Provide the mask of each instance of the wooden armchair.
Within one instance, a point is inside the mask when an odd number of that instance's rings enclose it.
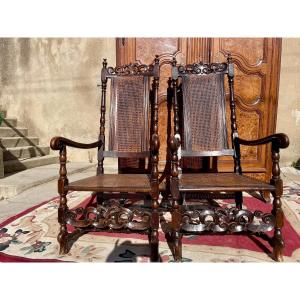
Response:
[[[249,141],[239,138],[237,129],[236,110],[234,94],[234,67],[229,55],[226,63],[217,63],[205,64],[201,62],[184,66],[177,66],[176,59],[173,60],[172,77],[174,120],[174,132],[175,136],[170,139],[169,144],[171,152],[171,177],[172,211],[171,234],[173,246],[173,253],[176,261],[180,261],[182,257],[181,239],[183,234],[202,234],[206,232],[217,234],[234,233],[259,234],[269,231],[274,231],[273,237],[271,241],[275,261],[282,261],[284,244],[282,233],[283,221],[283,212],[281,207],[282,181],[280,177],[279,158],[279,150],[289,146],[289,138],[283,133],[273,135],[256,140]],[[271,154],[273,163],[272,172],[272,177],[269,183],[250,178],[242,174],[240,145],[254,146],[261,145],[271,143]],[[178,150],[181,145],[181,157],[206,157],[233,156],[234,168],[233,173],[188,173],[178,174]],[[233,193],[235,200],[235,207],[229,208],[213,208],[193,209],[187,205],[183,206],[182,201],[187,193],[200,193],[210,194],[223,193]],[[247,209],[243,209],[243,192],[271,192],[274,199],[272,213],[264,213],[260,211],[251,212]],[[232,146],[228,146],[226,123],[224,76],[228,76],[230,109],[231,134]],[[177,137],[180,133],[178,105],[178,86],[182,87],[183,112],[183,132],[181,140]]]
[[[158,124],[158,95],[159,73],[159,60],[157,56],[152,65],[144,65],[139,62],[114,68],[108,66],[104,58],[101,76],[102,81],[100,132],[98,141],[90,144],[78,143],[62,137],[53,137],[50,144],[53,150],[59,150],[60,168],[60,176],[58,182],[58,190],[60,197],[60,204],[58,210],[58,219],[60,226],[58,241],[60,245],[60,254],[67,254],[73,241],[76,236],[91,231],[112,231],[129,233],[133,232],[148,234],[151,250],[151,261],[159,261],[158,246],[158,229],[159,225],[158,206],[159,189],[158,174],[158,159],[159,147]],[[95,176],[69,183],[67,176],[66,162],[67,158],[66,146],[84,149],[98,148],[98,160],[97,175]],[[107,156],[119,158],[138,158],[148,159],[149,163],[148,174],[104,174],[103,160]],[[97,199],[96,204],[82,208],[72,209],[68,208],[66,195],[70,191],[90,191],[95,193]],[[144,207],[133,208],[121,206],[120,201],[103,201],[108,198],[118,198],[127,197],[130,193],[152,199],[150,210]],[[106,151],[105,133],[106,93],[108,80],[111,80],[111,95],[109,121],[109,135],[108,147]],[[71,225],[75,229],[72,233],[67,231],[67,225]]]

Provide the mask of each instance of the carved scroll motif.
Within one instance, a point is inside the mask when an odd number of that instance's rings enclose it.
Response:
[[[105,207],[100,205],[96,208],[91,206],[84,208],[80,207],[73,210],[69,210],[66,218],[68,224],[78,228],[83,228],[91,226],[100,229],[108,229],[119,230],[121,229],[138,230],[142,231],[148,229],[150,225],[151,212],[148,211],[135,209],[131,210],[120,206],[119,203],[116,202],[109,206],[110,207]]]
[[[148,75],[152,75],[154,69],[154,65],[149,65],[141,64],[138,60],[137,62],[124,65],[113,68],[114,67],[108,67],[107,70],[108,74],[111,75],[116,75],[120,76],[125,75],[144,75],[144,76]]]
[[[221,73],[227,71],[227,64],[225,63],[213,63],[209,64],[200,62],[199,63],[189,64],[185,66],[181,65],[178,68],[179,75],[180,74],[204,74],[217,73]]]
[[[270,231],[274,228],[275,224],[275,219],[273,215],[269,213],[263,213],[262,211],[258,211],[252,212],[248,210],[240,209],[234,207],[232,208],[219,208],[214,210],[210,209],[187,211],[183,213],[182,224],[182,230],[189,232],[201,232],[205,231],[220,232],[224,232],[228,231],[233,233],[236,232],[248,231],[253,232],[263,232]]]

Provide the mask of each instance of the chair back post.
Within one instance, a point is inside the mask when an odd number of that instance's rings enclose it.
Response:
[[[173,107],[173,94],[172,83],[172,79],[170,76],[168,80],[167,97],[167,140],[168,142],[171,137],[172,131],[172,114],[171,114]],[[162,182],[166,177],[165,185],[166,183],[165,194],[167,197],[170,193],[170,184],[171,164],[171,153],[170,148],[171,147],[167,146],[166,161],[165,167],[161,177],[160,178],[160,182]]]
[[[151,199],[152,197],[151,206],[152,210],[151,219],[151,230],[149,233],[149,238],[151,246],[151,261],[158,261],[158,250],[159,236],[158,232],[159,224],[159,210],[158,212],[159,205],[158,201],[159,195],[159,175],[158,166],[159,150],[160,144],[158,132],[158,99],[159,77],[159,58],[157,54],[154,59],[153,74],[153,112],[153,118],[150,119],[153,123],[153,133],[152,133],[150,146],[151,152],[151,177],[150,181],[151,185]]]
[[[234,169],[235,173],[243,174],[242,173],[240,158],[240,146],[238,142],[238,135],[236,119],[236,106],[234,96],[234,66],[232,61],[232,57],[229,53],[227,58],[228,68],[228,78],[230,97],[230,103],[231,119],[230,117],[231,123],[231,130],[232,146],[234,150]]]
[[[57,238],[59,242],[62,246],[60,250],[60,254],[61,254],[63,250],[61,249],[65,249],[66,245],[63,241],[67,233],[67,230],[66,215],[68,211],[67,200],[67,193],[65,190],[65,186],[69,185],[68,184],[67,171],[66,167],[67,157],[66,146],[62,145],[59,151],[59,158],[60,166],[58,184],[58,192],[60,196],[59,206],[58,211],[58,221],[60,225],[60,230]]]
[[[103,59],[101,75],[101,101],[100,122],[100,127],[99,140],[102,140],[102,146],[98,148],[98,161],[97,174],[102,174],[104,173],[104,169],[103,165],[104,157],[103,153],[105,148],[105,123],[106,103],[106,99],[107,79],[107,59]]]
[[[158,208],[159,184],[158,178],[159,174],[158,167],[158,162],[159,148],[160,144],[158,132],[158,99],[159,77],[159,59],[157,55],[154,60],[153,77],[153,96],[154,94],[153,101],[153,118],[151,118],[152,122],[153,122],[152,126],[153,130],[151,138],[151,175],[152,193],[152,197],[154,201],[154,208]]]
[[[178,156],[181,143],[182,137],[181,137],[179,112],[178,99],[178,77],[179,77],[176,58],[174,57],[173,56],[172,65],[172,82],[173,98],[173,102],[174,124],[174,137],[176,140],[177,145],[177,149],[171,153],[172,160],[173,164],[173,167],[171,164],[171,169],[173,174],[177,173],[179,172],[180,161],[180,157]],[[177,171],[174,173],[174,167]],[[178,182],[174,184],[178,184]]]
[[[172,123],[172,119],[173,101],[173,94],[172,79],[170,76],[168,80],[167,97],[167,142],[170,138],[172,133],[173,124]],[[169,161],[170,155],[169,147],[167,147],[168,151],[167,163]]]
[[[172,61],[172,81],[173,97],[173,101],[174,119],[174,133],[175,137],[178,137],[180,135],[179,122],[179,116],[178,101],[177,96],[178,78],[178,68],[176,67],[177,63],[175,56]]]
[[[179,119],[178,100],[177,96],[178,80],[179,74],[175,57],[174,56],[172,63],[172,80],[173,102],[174,124],[174,136],[169,139],[169,146],[171,153],[171,168],[170,189],[172,197],[172,236],[178,238],[179,236],[179,230],[181,223],[181,215],[179,209],[179,201],[180,197],[179,188],[179,167],[178,150],[180,146],[181,142],[180,138]],[[175,248],[177,249],[175,244]]]

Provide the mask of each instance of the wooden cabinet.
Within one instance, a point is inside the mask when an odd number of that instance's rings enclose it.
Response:
[[[159,131],[161,139],[160,164],[161,168],[165,165],[166,157],[167,127],[167,104],[166,99],[167,83],[171,70],[170,63],[173,55],[175,55],[179,63],[191,63],[196,61],[213,62],[220,62],[225,61],[227,53],[231,53],[235,66],[235,92],[237,107],[237,114],[238,130],[240,137],[247,139],[256,139],[274,133],[276,124],[281,53],[281,39],[275,38],[117,38],[116,42],[117,52],[117,64],[124,64],[139,60],[145,63],[150,63],[156,54],[161,55],[161,76],[159,92]],[[242,167],[244,172],[261,179],[268,180],[271,172],[271,156],[266,154],[270,147],[242,147]],[[232,159],[223,157],[217,162],[219,171],[233,171],[233,164]]]

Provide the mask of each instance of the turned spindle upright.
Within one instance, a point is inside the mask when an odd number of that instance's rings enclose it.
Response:
[[[103,141],[102,142],[102,146],[98,148],[98,161],[97,174],[103,174],[104,172],[103,161],[104,163],[104,155],[103,155],[105,148],[105,123],[106,103],[106,99],[107,79],[107,75],[106,77],[107,71],[107,59],[103,59],[101,75],[101,102],[100,117],[100,121],[99,140]]]
[[[240,149],[239,143],[236,142],[238,137],[237,123],[236,112],[236,105],[234,95],[234,66],[232,61],[232,57],[229,53],[227,58],[228,70],[228,80],[230,100],[230,110],[231,130],[232,148],[234,149],[234,153],[233,157],[234,161],[234,172],[238,174],[242,174]],[[242,192],[236,192],[235,195],[236,208],[242,209],[242,203],[243,201]]]
[[[158,201],[159,197],[159,175],[158,166],[159,152],[160,142],[158,132],[158,125],[159,127],[158,118],[158,95],[159,83],[158,70],[157,70],[153,80],[153,93],[154,97],[153,102],[153,131],[151,139],[151,175],[151,192],[152,204],[151,229],[149,237],[152,249],[151,253],[153,255],[151,259],[153,261],[158,261],[159,259],[158,255],[159,251],[158,247],[159,241],[159,236],[158,232],[159,226],[159,210],[158,212],[159,205]],[[159,60],[157,55],[154,61],[156,69],[159,68]]]
[[[176,66],[177,63],[175,58],[173,58],[172,65],[172,88],[173,102],[174,124],[174,137],[170,137],[169,142],[169,146],[171,153],[171,181],[172,209],[171,211],[172,219],[171,237],[173,242],[173,249],[175,260],[179,262],[179,259],[182,255],[181,235],[180,231],[181,221],[181,215],[179,203],[180,199],[180,194],[178,189],[179,179],[178,177],[179,173],[179,169],[178,150],[180,146],[181,141],[180,136],[179,119],[178,108],[177,89],[178,79],[178,74]]]
[[[65,187],[68,183],[66,164],[67,158],[67,154],[66,147],[65,145],[61,145],[59,151],[59,160],[60,164],[58,184],[58,190],[60,197],[60,201],[58,211],[58,221],[60,225],[59,233],[57,238],[60,245],[60,249],[59,252],[60,254],[64,254],[68,251],[67,248],[68,247],[67,242],[67,225],[65,217],[68,210],[67,201]]]
[[[283,261],[283,254],[284,242],[282,234],[282,228],[284,224],[284,220],[281,199],[283,192],[283,183],[280,177],[280,171],[279,162],[280,156],[279,151],[280,147],[280,142],[275,140],[272,144],[272,173],[271,184],[275,185],[275,190],[272,194],[274,198],[273,203],[273,208],[272,213],[274,216],[276,221],[275,224],[273,241],[274,245],[273,255],[277,261]],[[284,145],[288,144],[288,140],[281,140],[281,144]]]

